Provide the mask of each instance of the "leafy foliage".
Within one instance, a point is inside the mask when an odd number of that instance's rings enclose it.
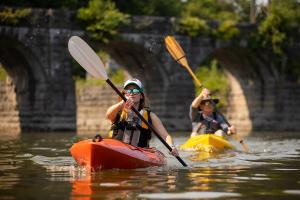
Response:
[[[120,11],[126,13],[133,15],[141,15],[160,16],[179,16],[182,7],[182,3],[178,0],[113,0]]]
[[[7,74],[7,73],[1,63],[0,64],[0,81],[1,81],[5,80],[8,75]]]
[[[210,29],[206,22],[206,21],[196,17],[184,17],[186,18],[182,18],[179,22],[179,25],[178,32],[184,34],[186,34],[192,37],[196,37],[200,35],[206,35],[208,34]]]
[[[239,31],[235,24],[240,20],[241,9],[242,10],[242,6],[237,7],[236,5],[231,2],[216,0],[200,0],[202,1],[194,0],[190,0],[184,7],[181,14],[182,18],[179,22],[179,28],[178,32],[181,33],[187,34],[192,37],[197,37],[195,36],[210,34],[220,39],[228,40],[238,35]],[[217,21],[218,23],[217,27],[209,27],[207,24],[211,21]]]
[[[119,26],[128,22],[128,15],[119,12],[114,3],[108,0],[90,0],[88,6],[84,8],[79,9],[78,18],[86,22],[87,26],[86,28],[91,34],[93,38],[104,43],[108,43],[110,40],[116,36],[118,32],[117,29]]]
[[[240,30],[236,27],[236,21],[230,20],[224,20],[219,26],[216,32],[216,36],[221,39],[225,40],[229,40],[239,35],[240,34]]]
[[[31,13],[31,9],[27,8],[23,9],[16,9],[8,8],[4,8],[4,9],[0,11],[0,21],[4,23],[12,25],[16,25],[19,21],[21,19],[25,17]]]
[[[258,37],[263,47],[271,47],[274,53],[278,54],[282,54],[285,46],[293,42],[298,36],[300,32],[300,4],[295,0],[274,0],[269,7],[268,16],[263,20],[259,26],[258,31]]]
[[[117,70],[111,71],[109,73],[110,79],[111,79],[113,83],[118,84],[123,84],[125,81],[125,75],[123,70],[119,68]]]
[[[60,8],[67,9],[65,8],[71,9],[75,9],[80,7],[86,5],[87,0],[1,0],[0,5],[15,7],[21,7],[40,8]]]
[[[226,106],[226,98],[228,93],[229,87],[226,76],[223,71],[219,68],[217,59],[213,59],[207,63],[209,64],[207,65],[203,65],[199,67],[195,73],[196,77],[200,80],[205,87],[209,89],[214,96],[220,99],[220,103],[218,104],[221,108],[222,107]],[[196,94],[198,94],[201,92],[199,88],[196,88]]]
[[[228,19],[236,20],[236,22],[239,18],[239,14],[236,12],[234,4],[232,2],[216,0],[200,0],[202,1],[196,0],[189,0],[183,9],[181,16],[185,17],[186,16],[192,16],[207,20],[215,20],[222,21]]]

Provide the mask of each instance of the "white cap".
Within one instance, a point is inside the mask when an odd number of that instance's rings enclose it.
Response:
[[[143,91],[143,86],[140,80],[136,79],[137,78],[133,78],[128,80],[124,83],[123,89],[124,88],[128,86],[128,85],[133,84],[139,87],[140,90]]]

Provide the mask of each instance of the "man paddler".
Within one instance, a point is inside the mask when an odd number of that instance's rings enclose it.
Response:
[[[192,130],[191,137],[196,136],[200,134],[215,134],[219,136],[224,136],[224,134],[230,135],[235,134],[236,134],[236,130],[234,126],[229,126],[223,116],[216,112],[215,106],[219,101],[218,99],[214,99],[210,96],[210,92],[208,89],[204,88],[201,92],[193,101],[190,107],[190,118],[192,122]]]

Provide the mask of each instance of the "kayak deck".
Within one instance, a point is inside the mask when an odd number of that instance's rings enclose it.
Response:
[[[94,142],[91,140],[86,140],[76,143],[71,147],[70,151],[73,157],[78,164],[78,165],[83,166],[93,171],[105,169],[111,169],[115,168],[124,169],[131,169],[148,167],[153,166],[161,166],[166,164],[166,159],[164,154],[154,148],[141,148],[130,145],[114,139],[104,139],[99,142]]]
[[[201,135],[195,136],[188,139],[185,143],[180,146],[180,149],[186,151],[195,151],[212,152],[216,152],[221,151],[225,149],[235,149],[235,147],[226,140],[223,137],[212,134],[203,134]]]

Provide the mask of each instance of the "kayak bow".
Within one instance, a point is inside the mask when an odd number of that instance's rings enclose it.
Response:
[[[93,171],[105,169],[111,169],[115,168],[124,169],[131,169],[148,167],[153,166],[161,166],[166,164],[166,159],[163,153],[154,148],[141,148],[130,145],[114,139],[104,139],[99,142],[94,142],[91,140],[84,140],[74,144],[71,148],[70,151],[73,157],[80,166],[83,166]]]
[[[221,151],[225,149],[235,149],[235,147],[226,140],[223,137],[212,134],[203,134],[201,135],[195,136],[190,138],[183,144],[180,147],[181,150],[190,151],[196,151],[213,152],[217,152]]]

